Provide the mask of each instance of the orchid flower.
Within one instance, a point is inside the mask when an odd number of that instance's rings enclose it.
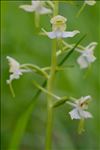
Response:
[[[92,118],[92,114],[87,111],[84,110],[88,109],[88,102],[90,101],[91,97],[92,96],[84,96],[86,97],[82,97],[74,102],[75,103],[71,102],[65,102],[68,104],[72,106],[73,107],[74,107],[72,111],[69,112],[71,119],[83,119]]]
[[[52,25],[52,32],[46,32],[46,33],[50,39],[59,38],[57,39],[62,38],[74,37],[76,34],[81,33],[77,30],[71,31],[66,32],[65,29],[66,31],[66,23],[67,19],[64,17],[60,15],[58,15],[54,17],[50,20],[50,22]]]
[[[18,62],[14,59],[11,57],[8,56],[6,57],[9,63],[10,68],[9,71],[11,73],[9,81],[8,79],[7,82],[9,84],[13,81],[11,80],[18,79],[19,79],[21,75],[25,72],[29,72],[28,71],[27,69],[21,69],[21,65],[18,63],[20,62]]]
[[[78,51],[82,54],[78,57],[77,62],[80,66],[81,70],[82,69],[86,68],[97,59],[96,58],[94,55],[94,50],[97,44],[96,42],[94,42],[90,43],[86,48],[85,46],[85,50],[80,50]]]
[[[85,0],[85,4],[92,6],[95,5],[96,1],[94,0]]]
[[[45,1],[35,1],[33,0],[31,5],[22,5],[19,7],[28,12],[35,12],[41,15],[46,14],[52,13],[51,9],[49,9],[45,7],[44,8]]]

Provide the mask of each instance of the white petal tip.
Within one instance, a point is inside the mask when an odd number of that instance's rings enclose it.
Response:
[[[74,35],[79,34],[81,32],[77,30],[75,30],[74,33]]]
[[[34,10],[33,6],[31,5],[20,5],[19,8],[23,9],[25,11],[29,12],[33,12]]]
[[[77,34],[81,32],[77,30],[75,30],[73,31],[63,32],[62,37],[64,38],[73,37]]]

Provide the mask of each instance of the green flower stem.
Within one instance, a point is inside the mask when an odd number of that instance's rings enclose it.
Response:
[[[49,92],[44,88],[41,86],[35,81],[33,81],[33,84],[39,89],[45,93],[49,95],[58,100],[62,99],[58,96],[54,94]]]
[[[50,66],[48,66],[41,69],[44,71],[49,71],[50,70]]]
[[[9,83],[10,90],[13,97],[14,99],[15,95],[15,94],[11,83]]]
[[[71,68],[75,66],[73,65],[66,65],[63,67],[56,66],[56,71],[62,71],[68,69],[66,68]],[[46,67],[41,69],[44,71],[50,71],[50,67]]]
[[[62,39],[62,43],[67,47],[72,48],[75,44],[72,45],[71,43],[71,45],[66,42],[63,40]],[[84,49],[84,47],[82,45],[78,45],[77,48]]]
[[[47,79],[48,79],[48,74],[43,70],[39,67],[35,65],[31,64],[24,64],[20,66],[23,70],[23,68],[28,69],[29,69],[42,75]]]
[[[78,130],[78,134],[80,134],[85,131],[84,126],[84,118],[82,118],[79,123]]]
[[[52,96],[51,97],[48,93],[47,97],[47,101],[48,99],[47,104],[47,122],[46,137],[46,148],[44,149],[48,150],[51,150],[51,147],[52,143],[51,145],[52,137],[52,130],[53,114],[53,110],[52,105],[53,101]],[[52,44],[52,48],[51,63],[51,67],[50,74],[49,78],[47,82],[47,91],[50,93],[52,93],[53,87],[54,77],[55,79],[56,67],[57,63],[56,60],[57,62],[56,58],[57,42],[57,41],[58,40],[54,39]],[[54,4],[54,9],[53,16],[56,16],[58,13],[58,9],[59,1],[55,1]]]
[[[54,5],[53,2],[49,1],[46,1],[51,8],[54,9]]]
[[[55,4],[54,8],[53,15],[54,16],[58,15],[59,9],[59,1],[54,1],[54,6]]]
[[[52,128],[53,114],[53,110],[52,105],[53,101],[52,97],[48,94],[47,99],[48,97],[48,101],[47,108],[48,113],[47,116],[48,114],[47,119],[47,123],[46,138],[46,150],[50,150],[51,148],[51,144],[52,132]],[[47,91],[50,93],[52,93],[53,84],[56,70],[56,53],[57,43],[55,42],[57,42],[55,38],[53,41],[52,55],[51,62],[51,67],[50,74],[49,78],[47,82]]]
[[[67,43],[63,40],[62,41],[62,42],[65,46],[63,49],[56,52],[57,57],[62,54],[68,52],[71,48],[72,50],[73,46],[75,46],[75,44],[71,44],[71,45]],[[78,52],[83,52],[81,51],[85,49],[86,48],[81,45],[79,45],[74,49]]]
[[[39,28],[40,22],[40,14],[36,12],[35,13],[35,24],[36,28]]]
[[[80,17],[79,16],[82,12],[84,9],[86,5],[85,1],[82,6],[76,16],[76,17]]]

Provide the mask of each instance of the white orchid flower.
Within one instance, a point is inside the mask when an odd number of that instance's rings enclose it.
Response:
[[[24,73],[22,72],[27,72],[29,71],[25,69],[21,69],[21,64],[20,66],[19,62],[16,61],[16,60],[11,57],[8,56],[6,57],[9,63],[10,68],[9,71],[11,73],[9,81],[8,79],[7,82],[9,84],[13,81],[11,80],[17,79],[21,78],[19,77]]]
[[[30,5],[21,5],[20,8],[28,12],[35,12],[41,15],[46,14],[52,13],[52,10],[45,7],[44,8],[45,1],[34,1],[36,0],[32,1],[32,4]]]
[[[94,42],[91,43],[85,48],[86,49],[81,51],[81,50],[78,51],[82,54],[78,57],[77,62],[80,66],[81,70],[82,69],[86,68],[97,59],[96,58],[94,55],[94,50],[97,44],[98,43]]]
[[[52,32],[46,32],[46,33],[50,39],[59,38],[63,38],[74,37],[76,34],[81,33],[77,30],[71,31],[66,32],[65,29],[66,31],[66,23],[67,19],[64,17],[60,15],[56,15],[58,16],[53,17],[50,21],[52,25]]]
[[[92,118],[92,114],[87,111],[85,111],[88,107],[88,103],[91,98],[91,96],[84,96],[86,97],[81,97],[80,99],[75,101],[74,103],[70,102],[68,102],[66,103],[74,107],[74,109],[73,110],[69,112],[71,119],[83,119]]]
[[[85,0],[85,4],[92,6],[96,4],[96,1],[94,0]]]

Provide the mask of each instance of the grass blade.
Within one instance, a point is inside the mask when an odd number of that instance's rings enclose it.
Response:
[[[30,103],[26,109],[25,107],[25,109],[21,115],[18,120],[13,134],[10,145],[9,146],[8,150],[18,150],[19,148],[19,144],[22,138],[24,133],[27,126],[28,121],[33,111],[33,110],[35,107],[37,101],[36,100],[39,95],[40,95],[41,91],[42,90],[38,90],[34,97],[34,98]],[[46,84],[46,80],[45,80],[42,85],[43,86],[47,85]]]
[[[64,63],[74,51],[75,49],[79,44],[86,36],[86,33],[75,45],[66,55],[58,65],[60,66],[64,64]]]

